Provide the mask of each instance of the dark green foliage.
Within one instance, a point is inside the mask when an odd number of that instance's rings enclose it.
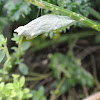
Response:
[[[19,78],[18,77],[20,76],[16,75],[13,75],[13,82],[11,83],[7,83],[7,84],[3,82],[0,82],[0,100],[22,100],[32,97],[32,94],[31,94],[29,89],[27,88],[23,88],[23,87],[25,83],[25,77],[23,76]]]
[[[66,9],[68,9],[72,11],[76,12],[80,14],[83,14],[84,16],[88,16],[89,13],[87,9],[89,7],[89,3],[88,0],[57,0],[57,4],[61,7],[62,7]]]
[[[44,95],[44,87],[41,86],[37,91],[33,91],[32,90],[33,98],[32,100],[47,100],[45,96]]]
[[[5,56],[5,51],[4,50],[0,50],[0,61],[1,63],[4,58]]]
[[[3,32],[3,30],[6,24],[7,26],[8,22],[8,21],[6,17],[0,17],[0,34],[4,33]]]
[[[24,75],[27,75],[28,73],[28,68],[26,64],[22,63],[19,64],[19,68],[20,72]]]
[[[97,36],[96,34],[95,41],[96,43],[100,43],[100,34],[98,34]]]
[[[16,34],[14,32],[13,37],[11,40],[16,42],[17,45],[19,42],[20,37]]]
[[[24,17],[30,13],[31,8],[30,7],[30,3],[28,3],[22,0],[15,0],[17,1],[13,0],[8,0],[4,6],[4,7],[7,11],[7,13],[9,17],[12,21],[16,20],[17,21],[22,15]]]
[[[65,90],[69,91],[67,90],[74,86],[78,84],[84,85],[89,87],[93,86],[94,80],[93,82],[93,78],[91,74],[81,67],[80,61],[78,59],[74,58],[74,56],[67,54],[68,55],[64,55],[60,53],[56,53],[50,56],[50,62],[49,66],[52,70],[54,74],[54,76],[58,79],[58,83],[61,79],[61,74],[64,74],[66,77],[66,79],[62,86],[61,91],[62,92],[64,92]]]

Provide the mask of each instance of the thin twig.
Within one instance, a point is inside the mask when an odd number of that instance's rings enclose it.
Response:
[[[51,100],[55,100],[58,96],[58,94],[57,94],[60,89],[66,78],[67,77],[63,77],[63,78],[59,84],[56,89],[53,93],[50,99]]]

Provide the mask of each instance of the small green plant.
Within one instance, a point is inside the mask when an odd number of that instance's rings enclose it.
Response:
[[[31,100],[47,100],[45,96],[44,95],[44,87],[41,86],[38,90],[32,91],[33,97],[33,99]]]
[[[52,55],[49,55],[50,61],[49,66],[52,70],[54,74],[54,75],[58,81],[57,82],[56,89],[53,93],[52,91],[52,96],[51,100],[55,100],[55,98],[64,93],[69,91],[69,89],[70,89],[76,85],[79,84],[84,86],[91,87],[93,86],[94,82],[93,78],[91,74],[81,67],[81,65],[80,61],[71,54],[69,53],[66,55],[64,55],[60,53],[56,53]],[[61,75],[63,75],[63,80],[61,76]]]
[[[21,73],[25,75],[28,74],[28,69],[27,64],[26,66],[23,62],[23,59],[20,57],[23,56],[25,52],[30,46],[30,42],[26,41],[28,42],[23,42],[22,44],[22,38],[18,37],[18,35],[16,34],[14,34],[14,38],[13,36],[12,40],[15,41],[18,46],[19,47],[12,47],[12,48],[14,51],[12,55],[10,55],[6,44],[7,44],[7,39],[3,37],[5,36],[1,35],[0,36],[1,40],[0,41],[0,62],[3,62],[1,63],[5,62],[1,69],[0,70],[0,74],[8,74],[9,72],[12,68],[12,66],[16,64],[19,65],[19,69],[21,72]]]
[[[27,65],[23,63],[23,59],[20,57],[22,56],[26,53],[24,52],[29,49],[30,45],[31,45],[29,41],[23,42],[22,44],[22,38],[20,38],[15,32],[14,34],[14,38],[13,36],[12,41],[15,41],[18,46],[19,47],[12,47],[12,51],[13,49],[14,51],[12,56],[17,58],[15,58],[16,60],[14,63],[18,65],[19,65],[19,69],[22,74],[27,75],[28,73],[28,69]]]
[[[13,82],[12,83],[8,82],[10,83],[0,82],[0,100],[22,100],[27,99],[32,97],[32,94],[31,94],[29,89],[28,88],[24,88],[25,82],[25,77],[23,76],[20,77],[19,75],[14,75],[13,73],[12,78],[13,76]]]
[[[24,63],[22,67],[22,62],[19,60],[21,55],[20,54],[19,52],[24,52],[29,46],[28,44],[26,47],[26,48],[24,46],[25,42],[22,46],[23,47],[19,47],[19,51],[18,52],[18,48],[17,47],[13,47],[13,48],[15,51],[11,57],[8,51],[7,44],[6,46],[7,42],[7,39],[3,37],[5,36],[1,35],[0,36],[1,40],[0,38],[0,62],[4,63],[0,69],[0,82],[1,80],[0,85],[0,100],[22,100],[32,97],[32,94],[28,93],[31,91],[27,88],[24,88],[25,81],[25,77],[23,76],[19,78],[19,75],[12,75],[13,77],[13,81],[11,84],[10,82],[6,83],[5,81],[7,81],[12,78],[9,77],[9,69],[11,69],[13,65],[13,61],[12,59],[11,61],[12,57],[16,57],[13,59],[17,60],[15,62],[15,64],[19,64],[20,66],[19,68],[22,73],[24,74],[28,74],[27,70],[28,70],[26,66],[25,65]],[[20,42],[20,38],[15,34],[14,33],[14,38],[11,39],[13,40],[18,44]],[[21,51],[20,50],[21,48]]]
[[[33,100],[34,98],[38,98],[38,100],[40,100],[41,97],[41,100],[46,100],[46,97],[44,95],[44,90],[42,86],[38,91],[34,91],[34,93],[32,94],[30,93],[30,89],[26,88],[25,87],[25,77],[23,76],[17,75],[13,74],[12,76],[13,78],[10,77],[9,73],[10,71],[13,67],[15,65],[19,66],[19,68],[20,72],[24,75],[27,75],[28,73],[28,69],[27,65],[23,63],[23,61],[22,57],[25,53],[25,52],[30,46],[30,42],[27,41],[23,42],[22,43],[23,37],[19,37],[18,35],[14,33],[14,38],[13,36],[12,41],[16,41],[14,42],[19,46],[17,47],[12,47],[12,51],[13,50],[15,51],[10,55],[8,51],[7,44],[6,46],[7,42],[7,39],[2,35],[0,35],[1,40],[0,41],[0,61],[2,64],[2,66],[0,70],[0,100],[26,100],[30,98],[32,98],[33,95],[34,94]],[[33,75],[37,76],[36,77],[35,79],[37,79],[41,80],[46,78],[50,75],[43,75],[34,73]],[[28,80],[32,80],[32,78],[27,78]],[[40,93],[41,93],[42,91],[42,94],[37,94]],[[33,79],[34,81],[34,78]],[[10,81],[12,82],[9,82]]]
[[[65,55],[64,55],[60,53],[55,53],[55,54],[50,56],[51,61],[49,65],[49,67],[53,70],[55,77],[59,80],[61,80],[61,76],[62,72],[67,78],[67,82],[69,80],[68,84],[71,85],[71,84],[69,84],[72,80],[72,85],[72,86],[76,84],[76,83],[88,86],[92,86],[93,84],[93,78],[91,74],[90,74],[81,67],[80,59],[79,61],[76,57],[75,59],[74,56],[70,56],[69,54]]]
[[[12,0],[7,0],[9,1],[4,1],[6,2],[4,6],[5,9],[7,9],[7,13],[10,19],[10,20],[14,21],[17,20],[15,21],[19,20],[22,16],[24,17],[30,13],[31,9],[30,8],[30,4],[25,2],[22,0],[18,1],[20,0],[13,1],[15,0],[10,1]]]
[[[9,53],[7,45],[8,40],[2,35],[0,35],[0,100],[31,100],[29,99],[36,100],[47,100],[46,96],[45,95],[44,87],[42,86],[37,90],[30,91],[30,89],[25,87],[25,80],[28,81],[35,81],[32,86],[29,87],[32,88],[38,83],[44,79],[46,79],[52,74],[56,79],[55,90],[51,91],[51,96],[50,100],[54,100],[62,94],[66,93],[67,92],[78,84],[82,86],[86,86],[88,88],[92,87],[94,84],[94,80],[92,75],[82,67],[80,59],[77,59],[74,55],[71,47],[73,44],[71,45],[73,39],[77,39],[80,37],[88,36],[88,31],[86,33],[87,35],[81,32],[83,34],[71,34],[58,40],[58,43],[63,42],[66,40],[71,41],[69,49],[68,53],[65,55],[61,53],[57,53],[51,54],[49,55],[50,63],[49,61],[49,66],[51,73],[47,75],[43,74],[40,74],[33,72],[30,73],[28,67],[24,62],[23,56],[24,56],[26,51],[30,48],[32,40],[27,41],[24,38],[24,36],[28,39],[32,38],[39,35],[43,33],[47,36],[49,31],[50,37],[54,36],[53,32],[60,33],[64,29],[68,28],[75,23],[76,25],[76,22],[80,22],[85,25],[95,29],[95,30],[100,31],[100,24],[89,19],[87,17],[89,13],[96,17],[96,18],[100,19],[100,17],[98,17],[100,14],[94,10],[89,8],[88,5],[89,5],[88,0],[67,0],[69,1],[63,0],[19,0],[10,0],[6,1],[2,0],[1,2],[0,0],[0,12],[2,12],[1,7],[2,9],[2,5],[7,11],[8,16],[10,21],[18,21],[22,16],[24,17],[30,13],[31,7],[36,8],[32,6],[29,6],[32,4],[45,9],[47,9],[43,11],[44,14],[48,14],[40,17],[27,24],[23,26],[18,27],[15,31],[19,34],[13,33],[13,38],[10,40],[14,41],[16,46],[10,48],[13,50],[11,54]],[[2,30],[7,23],[8,19],[1,16],[0,17],[0,30],[1,34],[3,32]],[[10,72],[16,67],[18,67],[19,73],[26,76],[15,75],[14,73],[11,78],[10,76]],[[41,42],[42,41],[37,39],[35,45],[37,48],[34,50],[41,48]],[[16,25],[16,26],[24,24],[30,20],[26,20],[22,18],[25,22],[20,21],[20,24]],[[43,42],[45,43],[42,47],[47,46],[49,42],[47,42],[47,40],[43,38]],[[96,42],[100,42],[99,40],[100,36],[98,35],[96,38]],[[54,42],[50,42],[50,44],[56,43]],[[91,13],[92,11],[96,13],[94,14]],[[33,14],[31,11],[31,13],[33,19]],[[96,32],[89,32],[93,34]],[[36,16],[35,12],[33,11],[34,12],[34,16]],[[71,35],[73,35],[72,37],[71,39]],[[39,47],[36,46],[39,45]],[[81,95],[84,96],[84,94]]]

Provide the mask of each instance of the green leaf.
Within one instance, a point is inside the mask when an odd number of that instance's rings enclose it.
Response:
[[[25,93],[29,93],[31,91],[27,88],[24,88],[23,91]]]
[[[43,94],[44,96],[44,87],[42,85],[38,90],[39,93],[42,93],[38,95],[42,96]]]
[[[21,76],[17,74],[16,74],[12,74],[12,77],[15,79],[17,79]]]
[[[20,86],[19,85],[19,81],[14,79],[14,80],[13,84],[15,88],[19,88]]]
[[[15,51],[13,52],[17,52],[19,50],[17,49],[19,48],[15,47],[10,48]]]
[[[11,93],[11,90],[10,90],[6,88],[5,89],[5,98],[7,96],[8,98]]]
[[[0,78],[0,82],[1,82],[3,78],[1,76]]]
[[[17,96],[16,92],[13,90],[12,89],[10,97],[12,98]]]
[[[32,94],[28,94],[30,93],[26,94],[25,98],[26,97],[27,98],[31,98],[32,96]]]
[[[13,37],[11,40],[16,42],[17,45],[19,42],[20,37],[15,33],[14,32]]]
[[[28,88],[24,88],[23,90],[24,96],[23,98],[31,98],[32,96],[32,94],[31,94],[29,89]]]
[[[19,69],[20,71],[23,75],[27,75],[28,73],[28,68],[24,63],[20,63],[19,65]]]
[[[10,89],[14,89],[14,87],[13,83],[7,83],[6,86],[6,88]]]
[[[24,86],[25,82],[25,78],[26,77],[22,76],[19,81],[19,86],[22,87]]]
[[[6,37],[5,39],[3,35],[0,35],[0,50],[3,44],[4,45],[7,41]]]
[[[3,91],[5,84],[6,83],[2,82],[0,84],[0,91]]]
[[[18,91],[17,95],[18,95],[19,100],[22,100],[23,96],[23,92],[22,91]]]
[[[24,51],[28,50],[30,46],[31,45],[29,41],[24,42],[21,46],[21,50]]]
[[[4,59],[5,55],[6,54],[4,50],[0,50],[0,62]]]
[[[45,96],[44,95],[44,87],[42,85],[37,91],[33,91],[33,99],[31,100],[47,100]]]
[[[61,74],[63,71],[65,74],[67,74],[67,71],[65,69],[67,65],[67,60],[66,60],[66,56],[64,56],[63,54],[60,53],[55,53],[54,55],[49,55],[49,57],[51,61],[50,60],[49,67],[53,70],[54,75],[57,79],[61,79]],[[66,72],[66,73],[65,72]]]

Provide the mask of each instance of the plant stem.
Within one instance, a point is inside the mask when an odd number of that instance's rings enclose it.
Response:
[[[11,58],[7,47],[5,42],[4,47],[4,49],[6,53],[7,59],[4,65],[3,71],[4,70],[8,69],[7,68],[7,66]]]
[[[41,74],[33,72],[31,72],[28,74],[32,76],[43,77],[50,77],[48,76],[52,75],[52,73],[46,74]]]
[[[58,96],[59,94],[58,93],[60,89],[66,78],[67,77],[63,77],[63,78],[59,84],[58,85],[56,89],[53,93],[50,99],[51,100],[55,100]]]
[[[73,34],[73,32],[68,33],[70,34],[63,35],[59,38],[55,40],[49,40],[45,42],[41,42],[43,43],[39,46],[35,46],[35,47],[31,49],[31,52],[35,52],[50,46],[55,44],[59,44],[69,40],[70,39],[74,39],[81,38],[89,36],[92,36],[94,34],[95,35],[99,33],[100,32],[92,31],[80,31],[82,32],[77,32]]]
[[[66,15],[73,19],[77,21],[79,21],[85,25],[93,28],[98,31],[100,31],[100,24],[97,23],[81,15],[74,12],[68,10],[61,7],[56,6],[56,5],[49,3],[45,1],[39,0],[26,0],[24,1],[30,2],[30,3],[45,9],[47,9],[51,11],[55,11],[60,13],[64,15]]]
[[[18,61],[19,61],[21,54],[21,47],[23,39],[23,37],[22,35],[19,41],[18,48]]]
[[[39,81],[45,79],[49,77],[49,74],[48,76],[40,77],[27,77],[24,79],[28,82],[29,81]],[[13,81],[14,80],[10,78],[9,80],[4,80],[2,81],[9,82]]]
[[[33,77],[29,77],[25,79],[27,80],[25,81],[36,81],[46,79],[48,77],[35,77],[31,78]]]

